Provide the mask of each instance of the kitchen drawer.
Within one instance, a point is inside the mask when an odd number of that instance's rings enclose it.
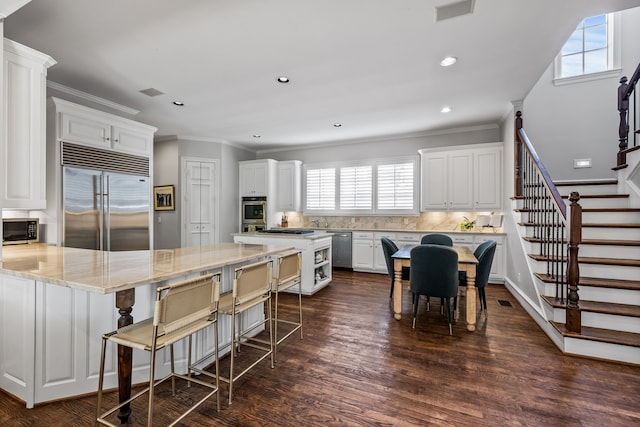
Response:
[[[352,238],[355,239],[366,239],[373,240],[374,236],[374,233],[372,232],[362,232],[354,231],[352,234]]]
[[[396,233],[394,232],[375,232],[374,235],[374,240],[376,241],[380,241],[382,237],[386,237],[392,240],[396,240]]]
[[[405,242],[407,243],[411,242],[416,243],[420,243],[421,238],[423,234],[421,233],[397,233],[397,240],[401,242]]]
[[[470,245],[474,243],[474,235],[472,234],[451,234],[453,235],[448,235],[452,238],[454,246],[455,245],[463,245],[467,244]]]

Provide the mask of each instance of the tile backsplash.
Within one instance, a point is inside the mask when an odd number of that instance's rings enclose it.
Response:
[[[310,228],[357,229],[406,230],[427,230],[460,231],[460,223],[465,217],[474,221],[478,215],[489,215],[493,212],[422,212],[419,216],[346,216],[305,216],[299,212],[287,212],[288,227]],[[313,221],[318,221],[318,227]],[[499,214],[499,212],[492,213]]]

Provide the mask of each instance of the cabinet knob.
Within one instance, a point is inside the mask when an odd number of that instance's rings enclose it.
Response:
[[[104,140],[106,141],[110,141],[110,138],[109,137],[105,137]]]
[[[120,141],[118,139],[114,139],[114,142],[117,143]]]

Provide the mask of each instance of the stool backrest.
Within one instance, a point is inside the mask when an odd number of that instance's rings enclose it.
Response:
[[[294,281],[300,280],[301,272],[301,252],[298,251],[278,256],[277,259],[277,269],[276,276],[277,284],[283,284]]]
[[[241,304],[258,298],[270,292],[272,283],[273,261],[269,259],[240,267],[235,269],[233,292],[233,297],[236,304]]]

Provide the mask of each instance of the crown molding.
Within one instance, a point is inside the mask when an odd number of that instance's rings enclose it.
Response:
[[[90,102],[104,106],[117,111],[120,111],[126,114],[134,116],[141,112],[136,109],[122,105],[94,95],[60,84],[50,80],[47,80],[47,87],[72,96],[77,97]]]

